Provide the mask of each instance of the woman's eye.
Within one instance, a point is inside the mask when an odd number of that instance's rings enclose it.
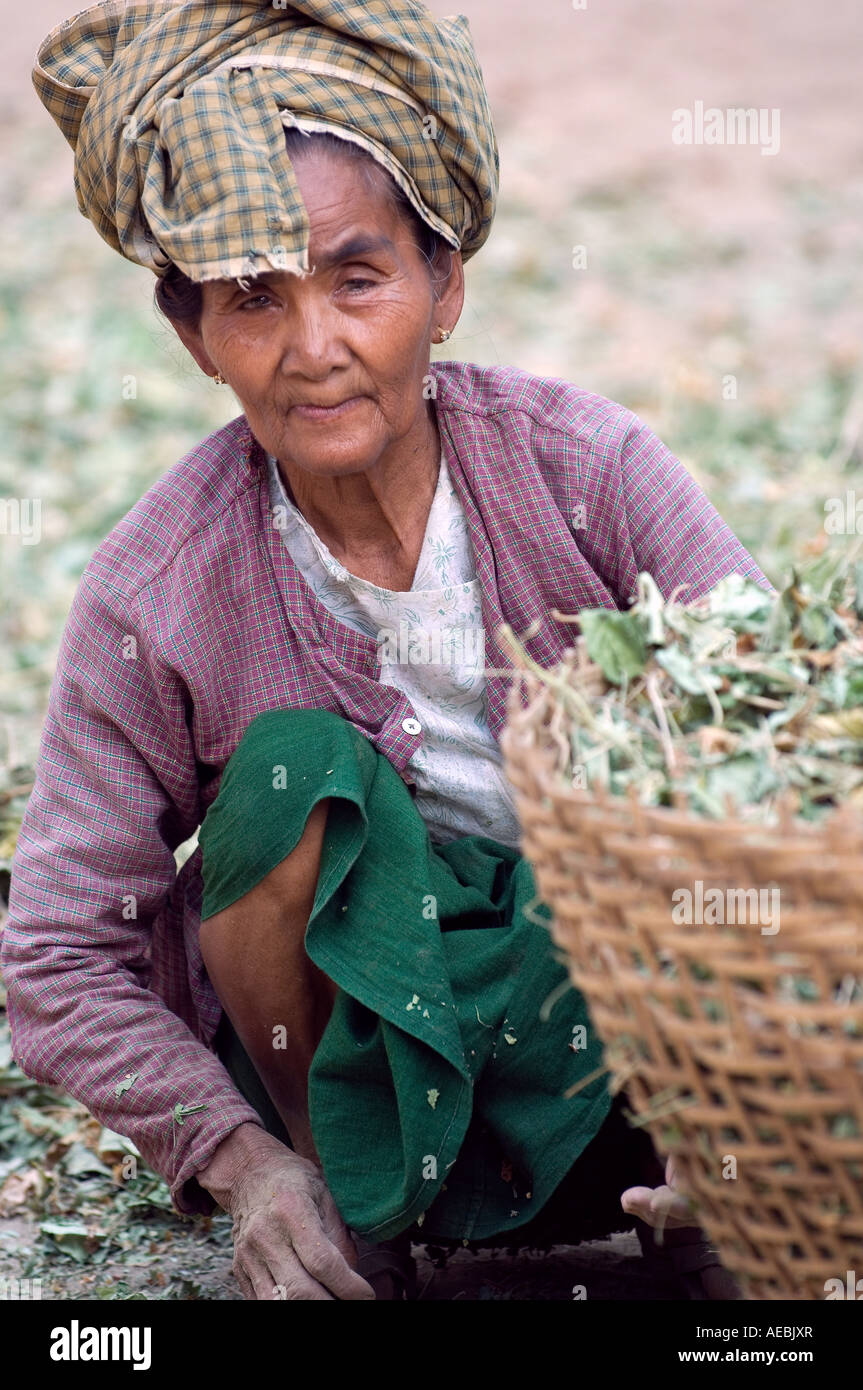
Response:
[[[244,301],[240,306],[241,309],[252,309],[264,306],[270,302],[269,296],[262,293]]]
[[[371,287],[376,283],[369,279],[358,277],[353,277],[343,282],[343,288],[347,288],[353,293],[359,292],[367,287]]]

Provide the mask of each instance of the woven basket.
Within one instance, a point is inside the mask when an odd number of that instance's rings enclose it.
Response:
[[[698,818],[684,806],[656,809],[570,786],[561,776],[561,710],[552,691],[534,675],[520,670],[512,684],[502,746],[523,829],[523,849],[535,871],[538,894],[552,910],[554,940],[567,953],[572,981],[583,992],[603,1043],[613,1092],[624,1086],[630,1105],[663,1156],[674,1152],[680,1187],[696,1204],[697,1218],[750,1299],[823,1299],[837,1287],[826,1282],[863,1276],[863,826],[849,811],[816,826],[798,821],[786,803],[777,828]],[[676,925],[672,912],[674,890],[689,889],[697,916],[698,881],[708,890],[780,889],[779,931],[771,934],[766,917],[728,925]],[[596,671],[588,672],[587,688],[597,689]]]

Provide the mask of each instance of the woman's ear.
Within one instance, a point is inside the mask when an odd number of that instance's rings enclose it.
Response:
[[[463,262],[461,252],[445,245],[439,252],[442,259],[442,265],[440,271],[441,279],[436,282],[436,319],[453,329],[460,316],[463,308],[465,292]]]
[[[173,321],[173,326],[179,338],[192,356],[203,373],[210,377],[214,376],[218,369],[212,361],[205,350],[202,337],[199,329],[188,324]]]

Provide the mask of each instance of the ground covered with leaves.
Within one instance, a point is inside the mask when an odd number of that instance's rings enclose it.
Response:
[[[144,1164],[129,1141],[99,1125],[82,1106],[57,1090],[38,1085],[24,1076],[12,1061],[8,1026],[0,1020],[0,1279],[39,1281],[42,1299],[135,1300],[239,1300],[241,1296],[231,1272],[231,1222],[226,1214],[181,1219],[174,1214],[167,1185]],[[559,1247],[550,1254],[500,1251],[460,1252],[443,1263],[424,1247],[416,1247],[420,1296],[426,1300],[571,1300],[575,1297],[661,1299],[674,1296],[673,1288],[645,1275],[635,1237],[620,1236],[577,1248]]]

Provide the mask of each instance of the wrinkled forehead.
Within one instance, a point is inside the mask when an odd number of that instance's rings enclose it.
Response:
[[[310,270],[305,278],[317,276],[322,277],[335,269],[345,266],[371,264],[383,269],[400,259],[403,245],[409,238],[392,237],[382,230],[374,229],[373,223],[358,226],[349,215],[350,229],[347,235],[336,238],[318,236],[313,222],[310,243]],[[238,289],[247,290],[255,286],[279,285],[290,272],[263,269],[253,275],[231,279],[223,278],[205,282],[205,286],[211,295],[220,300],[233,294]]]

